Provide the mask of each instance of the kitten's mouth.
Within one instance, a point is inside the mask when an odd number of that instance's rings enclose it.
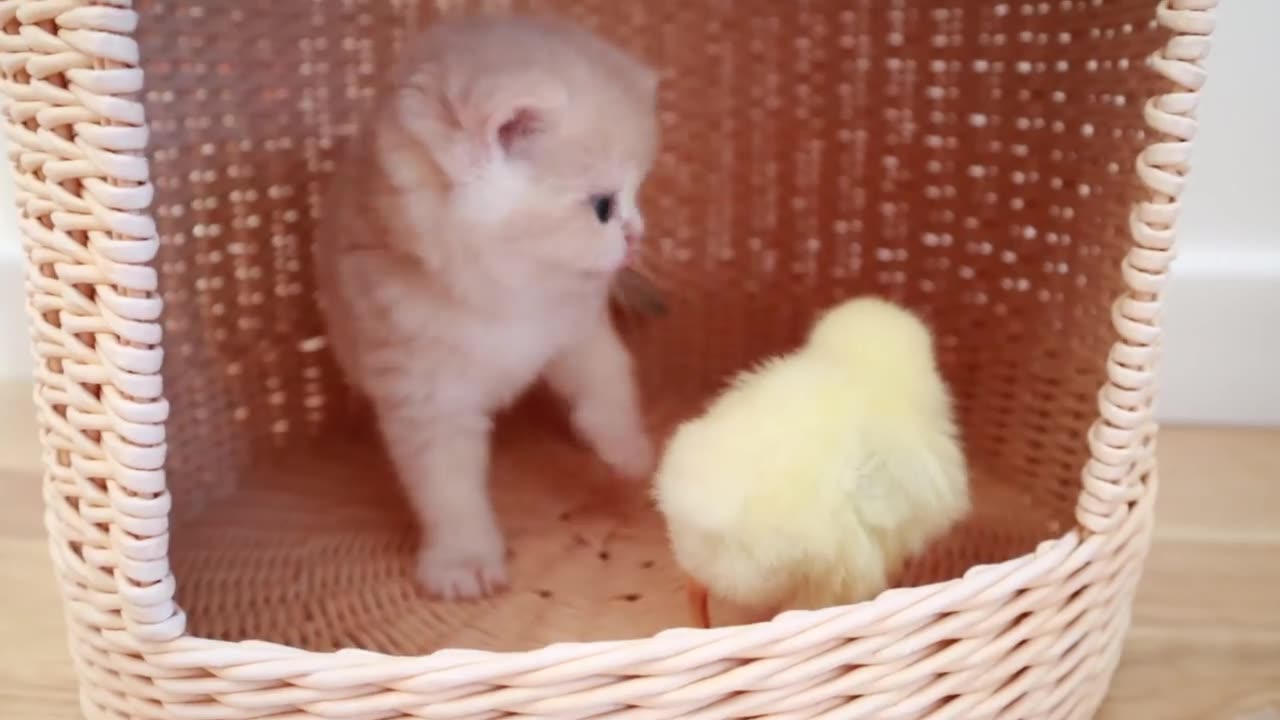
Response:
[[[625,249],[625,262],[630,262],[634,257],[643,237],[643,231],[633,224],[628,222],[623,225],[623,237]]]

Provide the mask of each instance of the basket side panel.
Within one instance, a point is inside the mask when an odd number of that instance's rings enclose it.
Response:
[[[147,208],[153,193],[143,152],[147,142],[145,119],[136,95],[143,87],[136,46],[127,34],[135,18],[131,10],[86,2],[0,3],[0,68],[6,100],[3,120],[17,192],[18,216],[26,260],[27,307],[35,356],[36,401],[45,461],[45,517],[55,568],[66,604],[74,654],[81,675],[117,687],[133,675],[111,661],[119,638],[169,639],[182,633],[184,618],[173,602],[173,579],[167,562],[169,497],[164,478],[166,401],[162,395],[160,301],[153,262],[159,244]]]
[[[1162,79],[1163,91],[1152,96],[1143,107],[1144,118],[1151,130],[1151,139],[1135,159],[1136,176],[1144,192],[1127,214],[1131,245],[1122,262],[1123,289],[1112,306],[1112,325],[1117,338],[1107,357],[1106,378],[1097,395],[1099,416],[1088,432],[1091,459],[1082,470],[1082,486],[1076,510],[1077,521],[1091,532],[1108,532],[1117,528],[1144,492],[1155,470],[1156,425],[1152,411],[1157,388],[1156,369],[1161,337],[1160,317],[1163,293],[1175,252],[1176,222],[1180,212],[1179,199],[1189,171],[1192,143],[1196,129],[1194,115],[1200,90],[1207,76],[1202,64],[1209,52],[1215,0],[1164,0],[1157,9],[1158,23],[1170,33],[1169,40],[1149,57],[1148,71]]]

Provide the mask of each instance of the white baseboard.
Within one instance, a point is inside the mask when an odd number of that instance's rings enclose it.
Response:
[[[1218,243],[1207,249],[1204,243],[1184,247],[1174,265],[1163,318],[1164,336],[1157,415],[1162,422],[1189,424],[1280,425],[1280,238],[1266,238],[1267,242]]]
[[[1247,244],[1211,250],[1185,249],[1176,262],[1164,317],[1165,339],[1157,413],[1162,422],[1192,424],[1280,425],[1280,242]],[[0,252],[0,381],[30,378],[31,368],[23,306],[21,257],[15,252]]]

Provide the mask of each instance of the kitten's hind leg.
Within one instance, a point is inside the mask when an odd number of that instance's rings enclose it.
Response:
[[[545,375],[551,387],[569,402],[574,428],[602,459],[621,475],[631,479],[646,479],[653,470],[654,448],[641,414],[630,355],[606,315],[602,315],[595,327],[553,360]]]
[[[488,492],[488,481],[491,419],[481,415],[468,418],[423,418],[423,407],[402,402],[397,408],[378,408],[389,450],[424,535],[417,562],[417,578],[433,595],[448,600],[476,598],[491,595],[505,589],[508,583],[504,541]]]

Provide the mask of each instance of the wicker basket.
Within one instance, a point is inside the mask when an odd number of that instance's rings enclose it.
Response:
[[[46,519],[88,717],[101,718],[794,718],[1084,718],[1099,706],[1118,658],[1153,521],[1155,427],[1150,413],[1161,304],[1216,0],[1009,0],[984,4],[941,0],[760,0],[473,2],[370,0],[3,0],[0,11],[6,130],[18,191],[44,448]],[[629,326],[655,428],[664,429],[703,400],[725,374],[797,340],[816,309],[856,292],[881,292],[921,310],[937,329],[943,368],[955,388],[972,467],[978,511],[874,601],[744,626],[689,630],[660,524],[638,494],[615,488],[536,396],[503,422],[495,458],[495,497],[514,547],[515,590],[488,603],[441,605],[421,597],[409,576],[415,535],[359,400],[351,398],[325,351],[311,293],[308,241],[335,155],[410,29],[447,10],[517,6],[562,12],[663,67],[664,148],[645,200],[656,237],[643,261],[670,293],[670,316]]]

